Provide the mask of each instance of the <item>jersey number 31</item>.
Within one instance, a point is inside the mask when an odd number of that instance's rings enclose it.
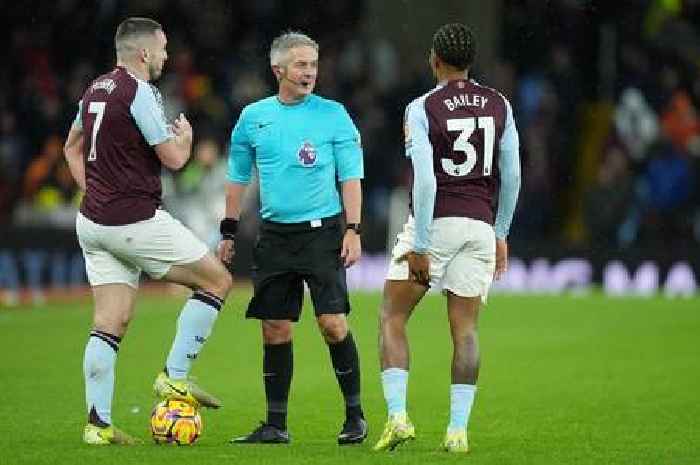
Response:
[[[471,117],[467,118],[449,119],[446,122],[448,131],[458,131],[459,135],[455,140],[453,146],[453,151],[458,152],[464,152],[466,159],[463,163],[457,164],[451,159],[447,158],[441,158],[441,164],[444,172],[452,176],[465,176],[471,173],[477,161],[477,152],[475,147],[468,140],[477,127],[484,131],[483,177],[491,175],[495,134],[495,129],[494,118],[490,116],[477,117],[479,118]]]

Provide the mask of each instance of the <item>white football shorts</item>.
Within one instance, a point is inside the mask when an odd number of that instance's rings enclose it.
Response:
[[[138,289],[141,270],[156,279],[161,279],[173,265],[182,265],[194,262],[204,257],[208,252],[207,246],[179,221],[164,210],[158,209],[152,218],[127,225],[113,226],[106,226],[95,223],[78,212],[76,220],[76,230],[85,261],[88,280],[91,286],[107,284],[124,283]]]
[[[495,270],[495,233],[492,226],[482,221],[461,217],[443,217],[434,219],[430,228],[431,245],[429,249],[431,288],[440,289],[444,292],[448,290],[460,297],[481,297],[485,303]],[[410,216],[402,232],[398,234],[387,273],[387,280],[409,280],[408,264],[405,260],[399,261],[400,257],[412,250],[415,242],[415,225],[414,218]]]

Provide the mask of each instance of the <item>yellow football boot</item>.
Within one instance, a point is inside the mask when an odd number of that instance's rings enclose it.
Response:
[[[167,376],[164,372],[160,372],[156,378],[153,387],[156,396],[162,399],[172,399],[184,401],[196,407],[201,406],[216,409],[220,408],[222,404],[220,400],[202,389],[190,380],[173,380]]]
[[[112,426],[100,427],[89,423],[84,427],[83,440],[86,444],[97,445],[108,445],[112,444],[125,445],[133,445],[141,442],[126,433]]]
[[[376,451],[393,450],[399,445],[409,440],[415,439],[415,429],[407,415],[404,412],[403,414],[391,415],[388,419],[382,434],[380,438],[372,449]]]
[[[468,444],[467,433],[466,429],[448,430],[446,433],[443,445],[444,450],[448,452],[461,453],[467,453],[469,450]]]

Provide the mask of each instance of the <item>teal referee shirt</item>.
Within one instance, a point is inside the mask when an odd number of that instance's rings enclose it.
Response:
[[[282,104],[275,95],[253,103],[244,108],[232,132],[229,159],[228,180],[234,183],[245,184],[250,183],[252,167],[256,167],[260,184],[261,216],[266,220],[283,223],[296,223],[328,217],[340,213],[342,206],[336,182],[363,178],[363,159],[359,132],[341,103],[311,94],[297,104]]]

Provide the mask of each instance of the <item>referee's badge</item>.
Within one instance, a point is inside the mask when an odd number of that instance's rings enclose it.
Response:
[[[301,165],[305,167],[311,167],[315,166],[317,158],[316,149],[309,141],[305,141],[299,150],[298,155],[298,159]]]

